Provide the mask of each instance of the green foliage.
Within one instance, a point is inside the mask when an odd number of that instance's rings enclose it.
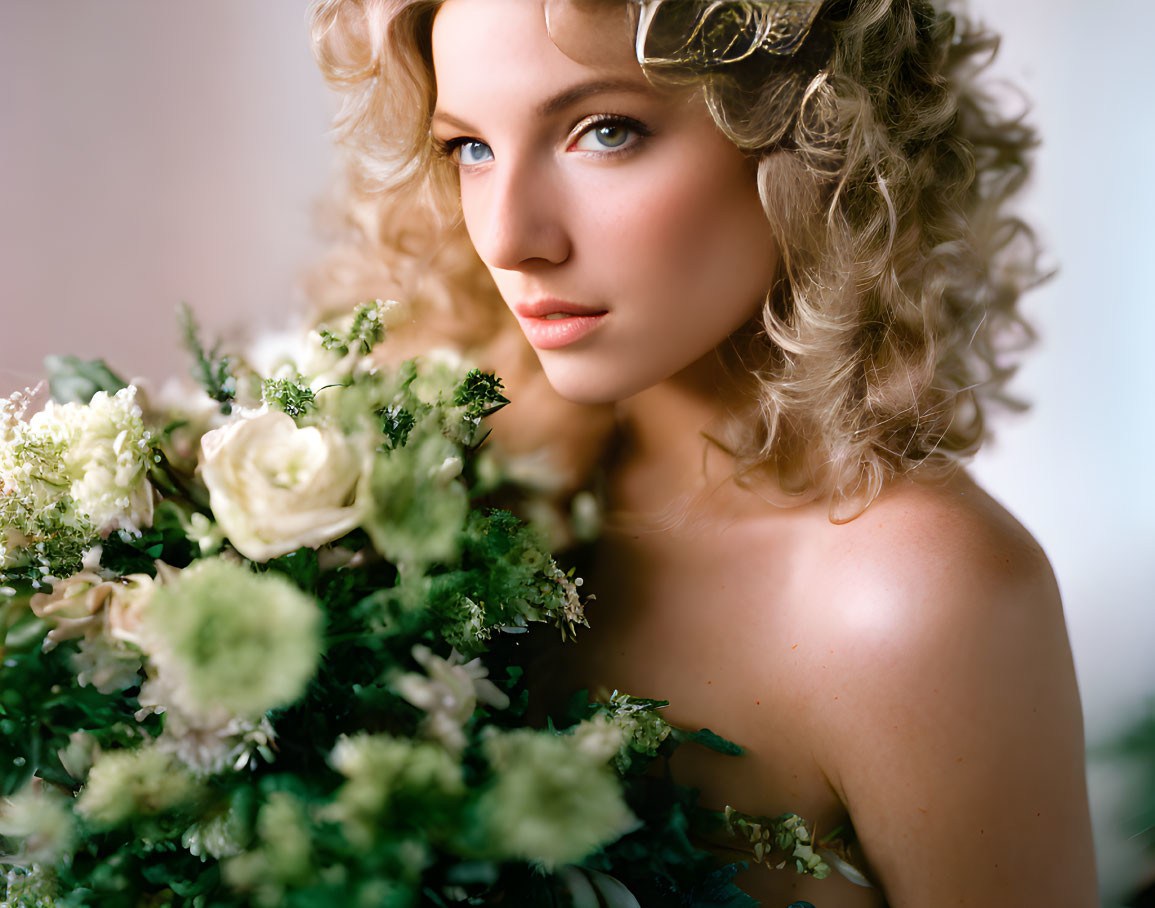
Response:
[[[388,440],[388,449],[393,449],[404,446],[408,440],[409,434],[416,424],[416,419],[410,411],[397,404],[393,404],[378,411],[381,425],[381,430]]]
[[[640,822],[637,829],[581,862],[583,866],[611,874],[624,883],[641,905],[725,906],[729,908],[755,908],[759,903],[741,891],[733,882],[734,875],[747,866],[744,861],[720,866],[718,859],[694,845],[692,834],[695,829],[710,828],[714,822],[712,815],[697,807],[698,791],[678,785],[667,777],[641,775],[631,779],[626,789],[627,804]]]
[[[317,401],[314,375],[264,382],[264,400],[291,416],[345,435],[357,481],[337,507],[355,511],[358,525],[330,541],[253,564],[227,545],[189,453],[175,449],[177,437],[196,448],[196,415],[159,416],[148,482],[164,498],[145,527],[97,532],[56,489],[61,450],[35,450],[46,489],[0,499],[4,525],[20,532],[5,552],[0,601],[0,795],[21,795],[0,816],[7,854],[40,852],[42,866],[9,874],[6,897],[11,904],[253,906],[568,905],[590,888],[619,904],[752,906],[732,882],[736,869],[694,846],[694,832],[722,821],[696,806],[697,794],[650,770],[687,740],[735,755],[742,749],[708,731],[680,732],[661,719],[663,702],[615,694],[608,703],[591,703],[583,690],[543,728],[529,726],[527,660],[541,634],[571,636],[585,621],[578,580],[558,567],[541,536],[507,510],[482,506],[474,471],[482,420],[508,402],[496,377],[442,358],[383,369],[359,360],[384,336],[384,303],[360,306],[346,328],[322,331],[323,345],[344,356],[342,377]],[[237,393],[229,356],[204,349],[187,306],[181,320],[198,381],[228,416]],[[101,648],[119,647],[145,666],[132,687],[106,693],[82,682],[81,662],[100,658]],[[28,596],[82,567],[96,574],[60,612],[37,618]],[[110,377],[92,366],[72,386],[80,396]],[[278,449],[268,456],[289,482],[299,465]]]
[[[495,629],[512,634],[525,633],[530,623],[550,620],[560,625],[565,621],[569,598],[577,593],[556,568],[539,534],[506,510],[490,509],[470,512],[460,539],[462,554],[459,568],[432,575],[429,586],[428,600],[440,634],[460,651],[468,655],[482,651]]]
[[[381,299],[360,304],[355,310],[349,328],[343,332],[337,332],[327,329],[320,330],[322,346],[343,356],[353,352],[363,356],[369,354],[375,346],[384,339],[385,333],[383,316],[386,305]]]
[[[153,720],[139,725],[133,715],[140,705],[127,691],[104,695],[91,686],[78,687],[71,659],[76,644],[67,643],[45,653],[40,645],[48,626],[27,611],[7,632],[4,659],[0,667],[0,797],[15,793],[34,776],[55,784],[70,786],[75,783],[62,764],[58,754],[69,746],[71,734],[84,728],[100,746],[122,746],[157,728]]]
[[[1128,833],[1143,842],[1148,851],[1155,852],[1155,702],[1150,702],[1141,716],[1120,735],[1099,749],[1098,757],[1120,760],[1136,775],[1132,785],[1133,796],[1129,804]]]
[[[122,530],[111,534],[102,543],[101,563],[104,568],[118,575],[147,574],[154,578],[156,574],[155,562],[159,560],[176,567],[185,567],[192,561],[194,552],[192,545],[169,507],[156,514],[153,527],[143,531],[138,535]]]
[[[315,408],[315,395],[309,386],[298,381],[287,379],[264,379],[262,386],[262,402],[281,410],[291,417],[297,419]]]
[[[44,367],[48,377],[51,396],[57,403],[74,403],[87,404],[97,392],[102,391],[112,394],[127,387],[127,383],[112,371],[103,360],[86,361],[74,356],[61,356],[51,355],[44,358]]]
[[[10,520],[3,514],[5,504],[12,504],[14,511],[20,504],[14,501],[0,501],[0,531],[6,526],[34,526],[34,532],[28,534],[35,543],[0,569],[0,603],[7,597],[3,589],[10,588],[18,594],[44,591],[45,577],[68,577],[81,569],[84,554],[98,539],[95,529],[83,516],[75,513],[70,499],[62,499],[36,514],[34,523],[17,518]]]
[[[368,487],[370,506],[363,525],[378,551],[397,564],[417,569],[435,562],[451,561],[456,555],[461,527],[469,511],[467,491],[457,479],[462,467],[460,450],[427,420],[405,446],[381,453],[374,461]]]
[[[740,746],[721,737],[708,729],[701,729],[693,731],[686,731],[676,730],[675,734],[681,741],[692,741],[708,748],[727,755],[738,756],[744,752]]]
[[[467,419],[478,420],[496,412],[508,404],[509,400],[500,393],[503,389],[503,384],[494,374],[482,372],[475,368],[470,371],[455,390],[453,401],[455,406],[464,407]]]
[[[211,350],[206,350],[200,339],[199,329],[191,308],[187,303],[181,303],[177,311],[183,342],[193,360],[191,375],[211,398],[218,403],[222,414],[229,415],[236,397],[237,383],[232,371],[232,364],[229,356],[219,356],[220,343],[215,344]]]

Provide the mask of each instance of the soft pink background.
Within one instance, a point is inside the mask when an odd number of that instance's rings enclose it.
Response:
[[[309,211],[328,181],[332,158],[326,133],[331,104],[308,55],[303,0],[0,0],[0,393],[36,381],[46,352],[104,356],[122,373],[157,378],[184,371],[171,312],[180,299],[193,304],[209,332],[288,325],[299,304],[294,278],[318,252]],[[1062,270],[1027,306],[1043,337],[1016,386],[1036,403],[1031,414],[1008,423],[976,463],[975,472],[1044,542],[1063,588],[1092,744],[1113,733],[1155,690],[1155,487],[1147,464],[1154,446],[1155,308],[1148,269],[1155,243],[1155,126],[1149,92],[1155,76],[1149,37],[1155,33],[1155,6],[1136,0],[1104,0],[1092,7],[1076,0],[974,0],[969,8],[1001,28],[1006,38],[996,71],[1026,87],[1045,141],[1025,207]],[[1108,902],[1142,872],[1135,845],[1126,838],[1128,775],[1114,764],[1096,761],[1090,774],[1101,867]]]
[[[214,333],[243,322],[278,323],[298,304],[293,278],[316,253],[309,213],[330,172],[329,99],[309,55],[303,2],[263,0],[46,0],[3,0],[0,33],[0,306],[0,387],[35,379],[48,351],[104,356],[126,375],[164,376],[185,367],[176,352],[173,310],[180,300],[187,300]]]

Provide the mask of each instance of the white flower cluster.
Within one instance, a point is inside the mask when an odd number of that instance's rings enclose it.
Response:
[[[756,862],[778,870],[785,868],[788,862],[793,861],[797,872],[802,875],[811,875],[818,879],[823,879],[830,874],[830,866],[822,857],[831,853],[824,850],[821,854],[815,851],[811,835],[803,819],[797,815],[785,814],[777,818],[753,817],[739,812],[727,804],[725,811],[726,826],[732,835],[745,839],[751,845]]]
[[[110,397],[106,392],[97,392],[89,404],[49,405],[31,421],[34,426],[41,416],[72,431],[63,459],[71,481],[71,495],[102,535],[118,528],[136,532],[152,523],[153,493],[146,477],[151,456],[151,436],[144,424],[141,410],[136,401],[136,389],[130,386]]]
[[[646,754],[655,753],[673,728],[659,716],[658,710],[662,707],[653,701],[637,700],[615,690],[608,703],[608,711],[603,711],[577,724],[570,731],[579,749],[588,754],[604,761],[613,760],[615,764],[623,767],[628,764],[629,751]]]
[[[144,423],[134,387],[126,388],[112,395],[98,391],[88,405],[47,403],[42,410],[25,419],[32,395],[15,394],[0,405],[0,567],[9,563],[15,552],[42,537],[52,538],[62,525],[81,535],[87,532],[104,536],[119,529],[137,532],[151,524],[155,497],[147,475],[153,455],[151,435]]]

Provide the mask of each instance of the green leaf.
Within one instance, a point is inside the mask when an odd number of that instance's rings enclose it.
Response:
[[[411,412],[398,404],[394,404],[379,410],[377,414],[380,420],[381,431],[389,439],[388,450],[396,449],[405,445],[408,439],[410,432],[416,424],[415,418]]]
[[[168,524],[162,527],[154,527],[144,531],[138,536],[123,530],[111,534],[103,543],[101,558],[102,566],[121,575],[144,573],[155,577],[154,560],[159,558],[167,563],[180,567],[187,565],[192,557],[192,546],[179,527]]]
[[[211,351],[206,351],[200,340],[199,329],[191,308],[183,301],[178,308],[178,319],[185,347],[193,358],[191,374],[211,398],[219,403],[222,414],[226,415],[230,414],[236,393],[236,380],[232,373],[230,360],[227,356],[218,357],[219,342]]]
[[[675,728],[671,736],[676,738],[679,742],[692,741],[708,748],[724,754],[736,756],[744,754],[744,749],[739,745],[724,738],[705,728],[692,732]]]
[[[447,882],[458,885],[482,884],[491,885],[496,882],[499,876],[499,866],[493,861],[476,860],[472,861],[463,861],[449,867],[446,873]]]
[[[493,373],[484,372],[475,368],[469,372],[455,390],[454,406],[465,406],[468,419],[478,419],[492,414],[509,404],[509,400],[502,394],[503,384]]]
[[[74,402],[87,405],[98,391],[103,391],[113,394],[127,387],[127,383],[118,376],[101,360],[83,360],[78,357],[49,355],[44,358],[44,367],[48,377],[51,396],[59,404]]]
[[[313,593],[316,588],[320,571],[317,551],[307,547],[303,547],[295,551],[268,561],[263,566],[265,571],[279,573],[289,578],[301,589],[306,592]]]

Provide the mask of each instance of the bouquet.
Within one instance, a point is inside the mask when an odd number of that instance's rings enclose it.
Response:
[[[500,380],[437,350],[389,369],[372,359],[394,305],[374,300],[337,325],[316,330],[260,373],[239,358],[203,348],[188,310],[183,323],[201,390],[149,395],[97,362],[49,358],[52,400],[37,408],[33,391],[0,402],[0,860],[6,868],[6,905],[522,905],[757,904],[732,884],[737,870],[691,844],[690,829],[711,824],[745,838],[759,860],[822,876],[828,871],[798,817],[770,819],[698,810],[695,792],[647,770],[687,739],[733,754],[741,749],[708,732],[673,729],[659,714],[664,703],[616,693],[604,703],[577,692],[565,714],[534,728],[527,719],[527,641],[544,632],[571,638],[585,622],[580,578],[560,568],[539,533],[493,502],[510,477],[485,445],[485,418],[507,403]]]

